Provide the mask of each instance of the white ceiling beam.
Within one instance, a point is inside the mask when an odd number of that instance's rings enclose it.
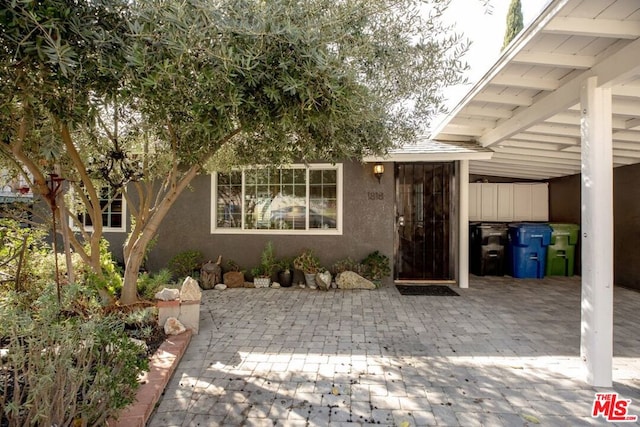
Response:
[[[614,155],[619,158],[623,158],[640,159],[640,151],[622,150],[618,149],[614,149]]]
[[[632,74],[640,70],[640,57],[637,53],[640,49],[640,38],[608,57],[601,63],[573,78],[553,92],[539,100],[530,107],[520,110],[510,119],[478,138],[478,142],[487,147],[497,143],[529,127],[534,123],[545,120],[554,115],[578,103],[582,83],[588,76],[598,75],[598,85],[609,85],[622,78],[628,78]]]
[[[541,142],[519,141],[510,140],[508,141],[503,141],[495,147],[499,147],[503,148],[507,147],[516,148],[520,148],[539,149],[544,150],[557,151],[561,148],[559,144]]]
[[[640,115],[640,102],[634,99],[615,99],[612,103],[612,114],[617,115],[625,116],[636,117]],[[574,111],[580,112],[580,106],[572,106],[567,109]]]
[[[627,142],[632,142],[640,143],[640,132],[628,130],[626,131],[613,131],[612,136],[614,141]]]
[[[628,165],[635,164],[639,163],[637,159],[632,159],[620,157],[617,157],[614,152],[613,161],[614,165]]]
[[[634,98],[640,98],[640,87],[632,85],[617,85],[612,87],[612,95],[614,99],[619,97],[623,98],[627,97]]]
[[[579,126],[546,124],[546,122],[542,122],[542,123],[534,125],[528,128],[528,131],[535,133],[550,135],[556,135],[568,137],[575,137],[580,138],[581,135]]]
[[[601,37],[632,39],[640,38],[640,22],[635,21],[604,19],[594,19],[567,17],[556,17],[544,28],[543,32],[547,33],[560,34],[574,36]]]
[[[465,136],[472,136],[474,137],[482,134],[485,128],[463,125],[465,124],[451,123],[447,125],[446,131],[453,134]]]
[[[580,125],[580,116],[579,112],[567,111],[566,112],[562,112],[555,115],[545,120],[546,123],[562,124],[575,125]]]
[[[570,160],[580,160],[581,156],[579,154],[562,152],[548,150],[539,150],[520,148],[502,147],[504,148],[497,147],[493,148],[496,153],[501,153],[537,157],[547,157],[563,159]]]
[[[562,174],[539,171],[527,171],[517,168],[513,168],[497,167],[489,165],[486,166],[482,165],[470,165],[470,174],[495,176],[515,178],[519,178],[537,180],[546,180],[552,177],[565,176]]]
[[[493,158],[491,162],[492,164],[517,166],[527,170],[531,170],[535,171],[539,170],[550,171],[555,171],[561,173],[565,173],[568,171],[580,170],[581,166],[579,163],[574,163],[556,164],[539,162],[535,163],[529,162],[526,158],[522,159],[513,159]]]
[[[491,108],[484,108],[472,106],[467,106],[462,112],[462,114],[467,115],[475,116],[488,117],[498,119],[507,119],[513,117],[513,111],[505,109]],[[433,139],[439,139],[438,137]]]
[[[511,137],[508,141],[512,140],[517,141],[547,142],[548,143],[564,145],[576,145],[580,144],[580,139],[573,137],[568,137],[553,135],[549,135],[539,134],[527,132],[522,132]]]
[[[615,151],[615,149],[626,150],[635,150],[640,151],[640,142],[625,142],[613,141],[613,147]]]
[[[529,106],[533,104],[533,100],[531,97],[520,95],[511,95],[490,93],[482,92],[477,95],[472,101],[473,102],[485,103],[506,104],[517,106]]]
[[[486,128],[494,128],[497,122],[496,120],[486,119],[473,118],[469,117],[455,117],[448,123],[459,125],[466,125],[475,127]]]
[[[625,126],[624,128],[629,130],[638,128],[639,126],[640,128],[640,118],[636,118],[632,119],[626,120]]]
[[[615,147],[613,151],[615,157],[619,159],[623,158],[630,159],[635,159],[636,161],[640,160],[640,151],[631,150],[627,150],[616,148]],[[569,147],[562,152],[581,153],[581,147]]]
[[[476,138],[470,137],[462,137],[461,135],[446,133],[441,133],[437,136],[439,141],[448,142],[474,142]]]
[[[572,160],[562,159],[550,157],[524,156],[502,152],[496,152],[492,158],[493,159],[519,160],[524,159],[532,164],[542,163],[543,164],[554,164],[567,165],[568,162],[574,162],[572,164],[580,165],[580,159]]]
[[[551,91],[556,89],[561,85],[556,79],[531,78],[514,75],[498,75],[490,83],[491,85],[495,85],[528,89]]]
[[[592,67],[596,63],[596,59],[592,56],[577,55],[540,52],[519,52],[512,61],[512,63],[517,63],[528,64],[538,66],[546,66],[576,69],[587,69]]]

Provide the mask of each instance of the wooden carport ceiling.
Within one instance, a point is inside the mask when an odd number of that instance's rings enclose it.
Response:
[[[433,140],[475,142],[494,151],[491,160],[470,160],[470,173],[536,179],[545,179],[579,173],[581,169],[580,89],[587,77],[598,76],[598,86],[611,87],[613,112],[612,122],[614,167],[640,163],[640,0],[555,0],[549,2],[543,11],[509,46],[498,61],[431,135]]]

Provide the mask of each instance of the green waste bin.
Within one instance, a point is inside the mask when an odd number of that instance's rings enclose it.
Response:
[[[579,234],[579,226],[575,224],[566,224],[550,223],[552,229],[551,240],[547,250],[546,275],[549,276],[553,275],[560,276],[573,276],[575,263],[575,250]]]

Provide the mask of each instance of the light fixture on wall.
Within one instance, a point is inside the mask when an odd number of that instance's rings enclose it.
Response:
[[[384,165],[381,163],[379,162],[374,165],[373,170],[374,175],[378,180],[379,184],[384,173]]]

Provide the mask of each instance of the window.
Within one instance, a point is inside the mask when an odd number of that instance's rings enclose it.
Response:
[[[126,202],[120,192],[114,191],[107,188],[103,188],[100,193],[100,205],[102,212],[103,231],[122,232],[126,232]],[[80,222],[86,230],[90,230],[93,224],[90,217],[85,211],[77,215]]]
[[[323,234],[341,234],[342,165],[313,164],[307,167],[303,165],[296,165],[286,168],[273,168],[269,167],[249,169],[227,173],[216,173],[212,174],[213,201],[212,233],[244,233]]]

